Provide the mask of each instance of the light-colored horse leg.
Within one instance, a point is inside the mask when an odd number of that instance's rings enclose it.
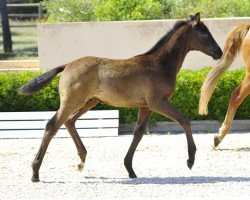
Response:
[[[75,127],[75,123],[79,117],[94,107],[98,104],[98,101],[94,101],[88,101],[84,106],[84,107],[79,110],[73,115],[64,123],[74,142],[76,146],[78,154],[81,160],[80,164],[78,164],[78,170],[81,171],[82,171],[84,166],[87,153],[87,151],[81,140],[77,131]]]
[[[33,162],[32,163],[33,175],[31,180],[34,182],[38,182],[39,180],[39,170],[43,159],[49,144],[52,138],[54,137],[61,126],[67,119],[69,116],[70,115],[68,111],[61,109],[58,110],[58,111],[47,124],[45,130],[45,131],[42,142],[35,158]]]
[[[188,152],[189,157],[187,161],[187,166],[191,169],[193,165],[195,160],[196,146],[193,139],[190,122],[189,121],[178,109],[171,105],[167,99],[162,99],[161,102],[151,102],[149,108],[156,112],[157,112],[179,123],[182,128],[184,129],[186,136],[187,140]]]
[[[130,179],[131,178],[135,178],[137,177],[132,167],[132,162],[134,154],[135,151],[138,145],[142,138],[144,133],[149,119],[152,112],[147,108],[140,108],[138,114],[137,122],[133,135],[133,139],[129,149],[124,159],[124,164],[129,174]]]
[[[232,92],[230,100],[225,119],[220,129],[219,128],[219,132],[214,138],[214,146],[217,147],[221,142],[225,136],[227,134],[228,134],[231,128],[235,113],[240,105],[243,101],[250,93],[250,33],[247,34],[249,34],[249,38],[248,40],[244,40],[242,47],[242,53],[244,62],[246,66],[246,75],[244,79],[238,87]]]
[[[235,113],[237,110],[237,109],[250,92],[250,77],[246,78],[245,76],[245,79],[243,81],[232,93],[227,111],[226,116],[222,125],[220,129],[219,128],[219,132],[214,138],[214,146],[216,147],[221,143],[223,139],[229,132],[232,126],[233,118],[234,120]]]

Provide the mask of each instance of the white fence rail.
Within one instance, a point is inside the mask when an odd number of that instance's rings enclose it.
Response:
[[[0,138],[42,138],[44,130],[47,122],[52,118],[56,111],[51,112],[45,111],[38,112],[0,112]],[[105,136],[118,136],[119,118],[119,110],[91,110],[86,113],[77,120],[76,124],[76,128],[81,138],[82,137]],[[67,131],[65,126],[63,125],[60,129],[56,137],[71,137]]]

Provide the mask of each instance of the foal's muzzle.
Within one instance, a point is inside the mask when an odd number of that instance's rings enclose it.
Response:
[[[223,53],[221,49],[219,48],[214,51],[214,55],[212,56],[214,60],[217,60],[221,58]]]

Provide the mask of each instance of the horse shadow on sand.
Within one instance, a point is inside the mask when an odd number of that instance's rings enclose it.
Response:
[[[217,183],[236,182],[250,182],[250,177],[228,177],[200,176],[195,176],[191,177],[149,177],[151,178],[146,177],[134,179],[127,179],[116,181],[118,180],[108,180],[104,182],[106,182],[122,184],[136,185],[145,184],[157,184],[161,185],[176,184],[205,184]]]
[[[242,147],[240,148],[214,148],[215,151],[235,151],[238,152],[236,151],[243,152],[250,152],[250,147]]]
[[[80,183],[85,184],[96,184],[96,182],[101,180],[103,183],[110,184],[141,185],[148,184],[169,185],[178,184],[182,185],[191,184],[212,184],[217,183],[238,182],[250,182],[250,177],[232,177],[206,176],[193,176],[189,177],[145,177],[133,179],[123,178],[97,177],[85,177],[85,180],[80,182]],[[60,183],[64,183],[66,184],[68,182],[58,182]],[[46,182],[49,183],[56,183],[54,182]]]

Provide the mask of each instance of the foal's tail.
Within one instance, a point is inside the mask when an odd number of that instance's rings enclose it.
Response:
[[[231,65],[235,57],[241,48],[242,42],[250,28],[250,24],[240,24],[236,26],[228,33],[225,45],[223,51],[223,55],[218,64],[216,67],[215,66],[206,77],[201,89],[201,91],[199,103],[199,114],[202,115],[206,115],[208,112],[208,108],[207,110],[208,103],[217,84],[221,76]]]
[[[65,65],[62,65],[47,72],[39,76],[38,76],[24,85],[22,86],[18,89],[18,93],[24,95],[30,95],[35,93],[42,89],[44,87],[54,79],[57,74],[61,72],[65,69]]]

